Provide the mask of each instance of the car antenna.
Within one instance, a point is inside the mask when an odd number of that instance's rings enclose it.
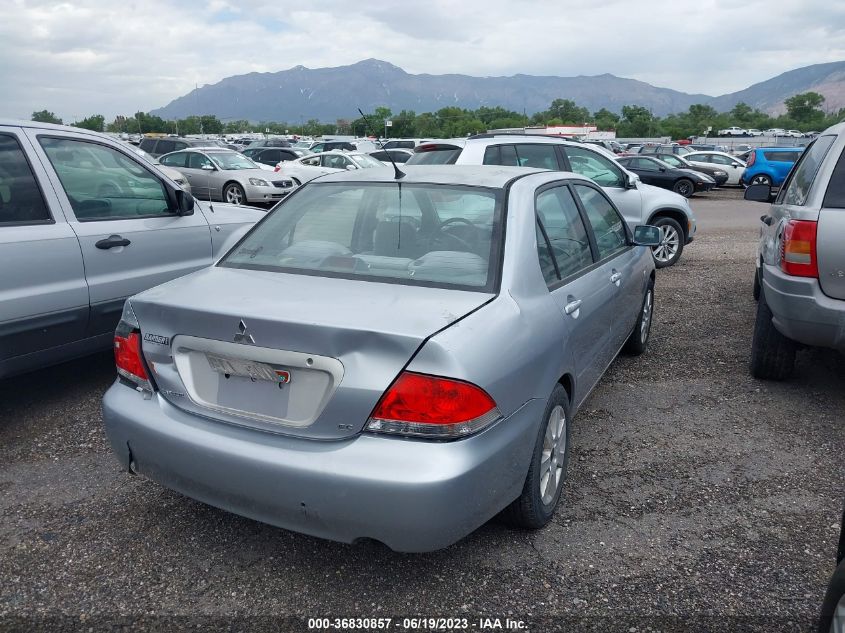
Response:
[[[406,174],[400,170],[390,153],[385,149],[384,145],[379,138],[378,135],[373,133],[373,129],[369,121],[360,108],[358,110],[365,122],[368,130],[375,137],[381,148],[387,155],[395,171],[395,179],[399,180],[406,176]]]

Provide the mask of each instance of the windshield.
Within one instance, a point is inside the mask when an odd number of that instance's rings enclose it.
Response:
[[[368,155],[353,155],[349,157],[360,167],[363,168],[384,167],[384,164],[380,161]]]
[[[230,153],[208,153],[207,155],[215,164],[219,169],[225,170],[259,169],[258,165],[245,156],[239,153],[232,152]]]
[[[476,290],[493,291],[497,282],[502,236],[502,194],[501,190],[455,185],[409,184],[399,183],[335,183],[311,184],[292,195],[251,231],[244,240],[221,261],[220,266],[313,275]]]

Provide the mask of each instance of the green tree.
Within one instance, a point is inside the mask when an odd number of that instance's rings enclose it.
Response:
[[[97,114],[85,118],[80,121],[72,123],[72,126],[95,131],[100,132],[104,132],[105,116]]]
[[[54,113],[45,109],[45,110],[34,112],[32,114],[31,120],[34,121],[44,123],[61,124],[63,123],[61,118],[57,117]]]
[[[627,138],[650,137],[653,132],[653,124],[654,118],[650,110],[642,106],[632,105],[627,105],[622,107],[622,120],[617,131],[620,137]]]
[[[589,112],[586,108],[578,106],[574,101],[567,99],[555,99],[552,103],[548,111],[549,117],[561,120],[565,124],[571,124],[580,125],[589,120],[590,116]]]
[[[730,113],[732,120],[736,122],[735,124],[742,125],[748,125],[754,111],[749,105],[743,102],[738,102],[732,109]]]
[[[620,119],[619,115],[604,108],[603,108],[593,113],[593,122],[601,131],[615,130],[618,124]]]
[[[784,100],[788,116],[799,124],[811,124],[823,120],[824,116],[821,106],[825,99],[823,95],[815,92],[799,93]]]

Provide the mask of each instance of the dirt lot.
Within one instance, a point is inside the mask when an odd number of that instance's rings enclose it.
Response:
[[[131,629],[181,627],[307,631],[308,616],[400,617],[390,630],[403,631],[401,616],[469,617],[468,630],[482,630],[480,617],[522,619],[531,631],[761,630],[802,632],[812,628],[832,566],[845,485],[842,450],[845,445],[845,359],[831,352],[811,351],[800,355],[796,378],[782,385],[750,379],[747,364],[754,309],[751,288],[757,221],[765,207],[740,200],[737,191],[720,191],[693,199],[700,233],[676,267],[658,272],[656,313],[651,348],[642,358],[619,358],[575,419],[573,457],[563,505],[550,526],[536,533],[513,531],[494,521],[445,551],[424,555],[400,555],[375,546],[348,546],[294,534],[216,510],[121,471],[109,451],[101,426],[100,398],[114,377],[109,355],[101,355],[0,383],[0,629],[103,629],[120,623]]]

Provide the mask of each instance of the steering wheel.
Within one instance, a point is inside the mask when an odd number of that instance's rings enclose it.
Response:
[[[436,241],[440,237],[447,237],[453,240],[466,250],[471,252],[475,250],[478,244],[478,228],[470,220],[459,217],[453,217],[441,222],[438,228],[438,232],[433,237],[432,241]],[[447,231],[448,227],[455,224],[460,224],[472,227],[473,230],[471,239],[465,239]]]

